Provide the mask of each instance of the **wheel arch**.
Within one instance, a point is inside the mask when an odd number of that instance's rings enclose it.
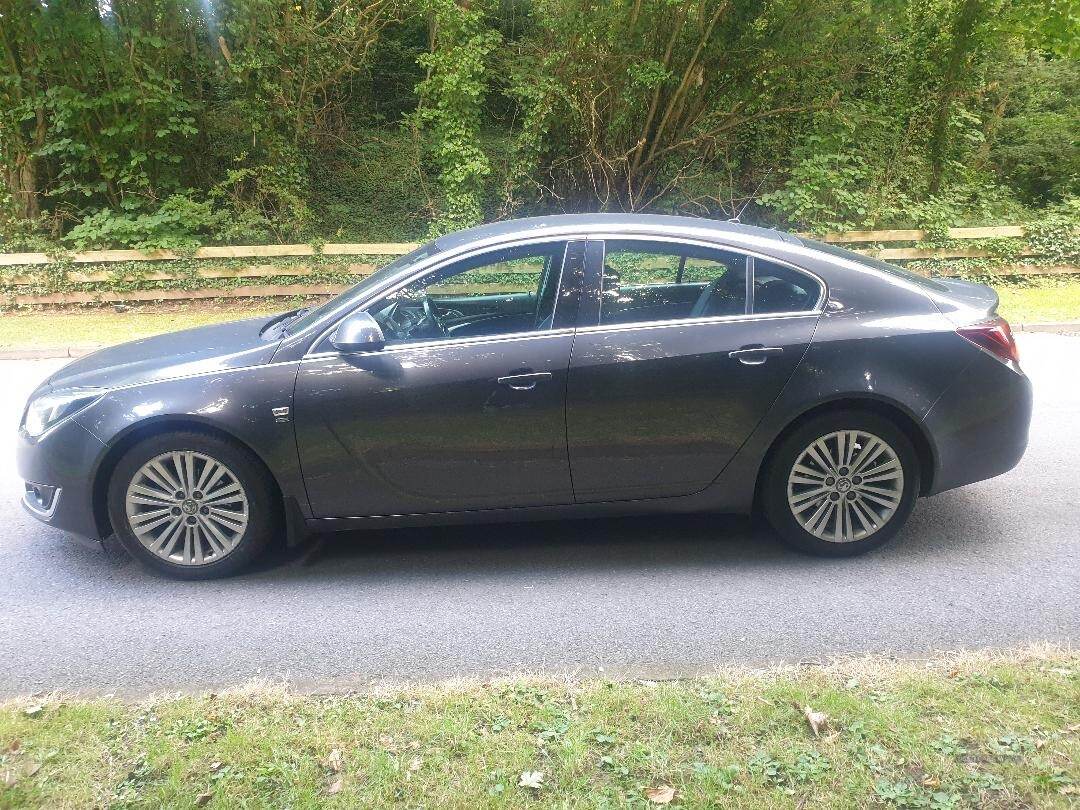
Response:
[[[821,402],[806,409],[790,420],[773,438],[758,468],[754,492],[754,511],[759,509],[763,481],[776,450],[786,437],[810,420],[822,414],[840,409],[861,411],[878,415],[890,420],[906,435],[914,447],[919,465],[920,481],[920,495],[931,493],[936,467],[936,453],[933,442],[919,419],[902,405],[894,400],[872,395],[843,395]]]
[[[154,436],[172,432],[194,432],[217,438],[234,444],[249,452],[262,468],[273,487],[272,500],[284,509],[284,497],[281,485],[269,464],[251,445],[219,426],[194,417],[166,415],[138,422],[125,429],[108,445],[93,473],[91,494],[94,519],[100,537],[104,538],[111,534],[112,529],[108,511],[108,486],[114,470],[125,453],[139,442]]]

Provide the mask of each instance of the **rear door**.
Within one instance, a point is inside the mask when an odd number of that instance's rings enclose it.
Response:
[[[668,241],[625,239],[589,244],[587,273],[597,294],[582,300],[597,302],[591,313],[583,309],[571,359],[567,391],[567,440],[575,497],[578,503],[687,495],[702,490],[715,479],[769,408],[796,367],[813,335],[825,290],[816,278],[786,265],[711,246]]]

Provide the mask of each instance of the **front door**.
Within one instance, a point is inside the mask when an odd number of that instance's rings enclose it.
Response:
[[[546,242],[492,251],[447,265],[366,307],[383,328],[388,344],[382,351],[349,355],[319,348],[301,363],[295,399],[298,448],[312,510],[316,517],[395,515],[571,503],[572,495],[565,439],[565,389],[577,302],[559,278],[581,277],[583,243]]]
[[[813,278],[782,265],[734,252],[670,242],[608,241],[603,252],[590,250],[594,286],[602,285],[599,308],[591,326],[583,326],[576,337],[568,382],[567,403],[568,449],[577,502],[586,502],[686,495],[702,490],[716,478],[773,403],[803,355],[815,329],[821,287]]]

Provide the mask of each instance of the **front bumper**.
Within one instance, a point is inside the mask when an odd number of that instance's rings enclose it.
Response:
[[[935,469],[932,486],[928,494],[933,494],[1003,474],[1017,465],[1026,451],[1033,404],[1033,393],[1030,378],[978,349],[978,355],[962,374],[947,389],[924,417],[925,428],[935,445]]]
[[[106,446],[74,420],[68,419],[35,441],[20,429],[16,441],[16,470],[25,483],[21,501],[27,512],[42,522],[62,530],[98,540],[102,539],[93,504],[93,474]],[[28,489],[27,485],[34,485],[38,492]]]

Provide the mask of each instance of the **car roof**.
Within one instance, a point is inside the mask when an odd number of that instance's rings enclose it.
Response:
[[[712,235],[719,238],[743,238],[762,239],[801,245],[802,241],[794,235],[774,230],[735,222],[680,216],[616,213],[590,213],[586,214],[567,214],[504,220],[449,234],[436,239],[435,246],[439,252],[465,247],[472,243],[502,238],[528,237],[546,232],[621,231],[642,235],[655,234]]]

